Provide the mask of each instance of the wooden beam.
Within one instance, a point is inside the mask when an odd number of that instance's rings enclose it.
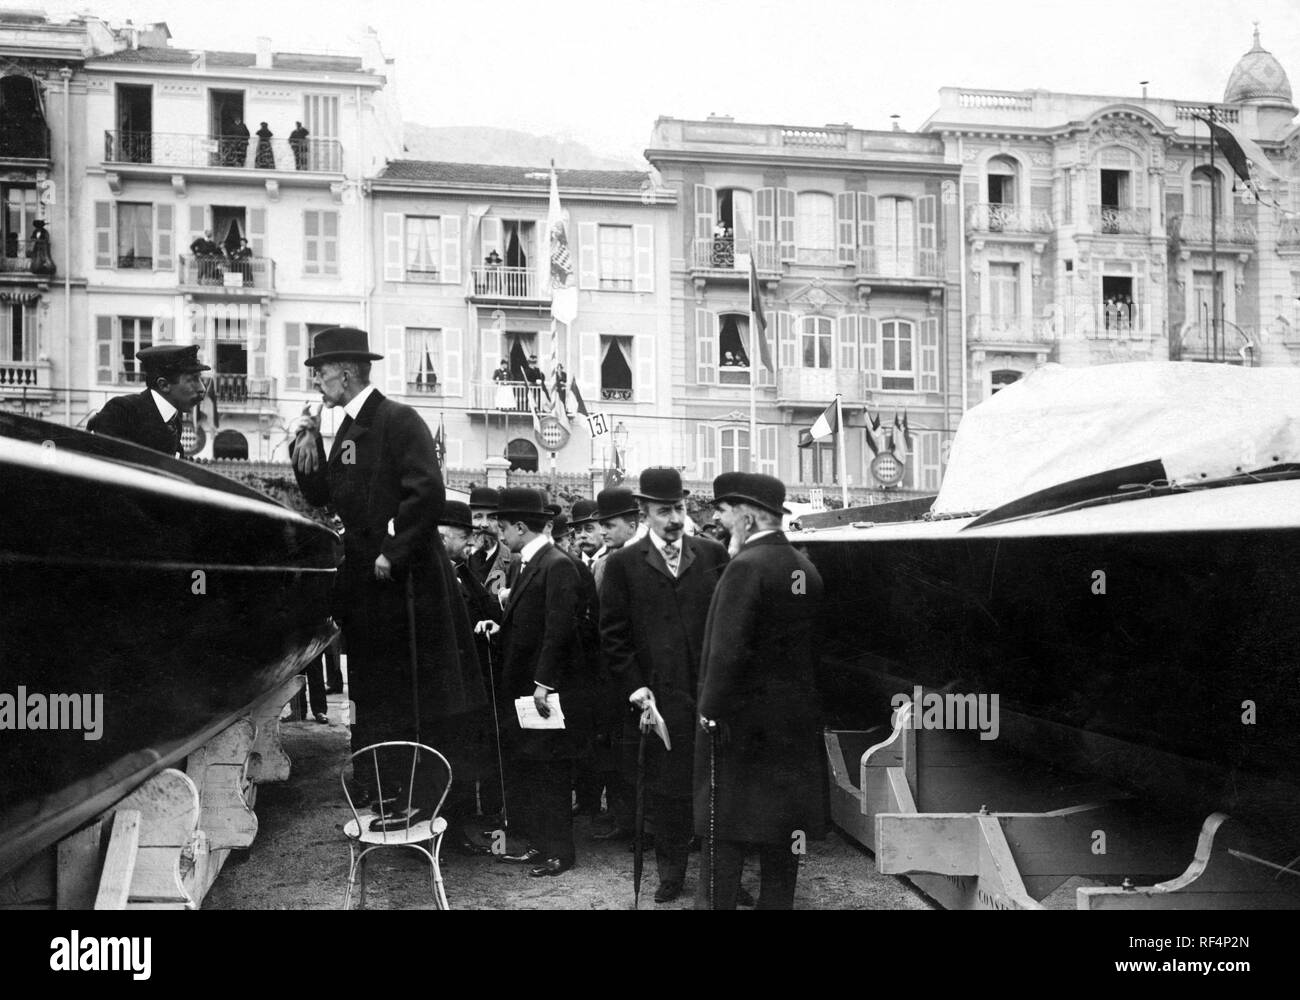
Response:
[[[114,817],[108,848],[94,903],[95,910],[123,910],[127,908],[137,863],[141,824],[141,815],[138,810],[118,810]]]

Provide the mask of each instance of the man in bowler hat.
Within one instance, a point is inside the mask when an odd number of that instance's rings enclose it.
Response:
[[[548,695],[558,694],[564,721],[563,729],[522,729],[516,716],[503,724],[503,737],[508,736],[511,757],[507,786],[511,806],[532,845],[521,853],[502,856],[504,861],[527,864],[532,877],[557,876],[573,867],[575,860],[571,807],[571,763],[586,753],[591,734],[589,690],[593,650],[586,649],[579,621],[580,578],[573,562],[552,544],[543,531],[550,517],[540,492],[519,486],[503,489],[494,517],[499,523],[501,542],[520,557],[520,568],[503,610],[502,628],[503,672],[500,702],[511,706],[517,698],[530,698],[540,716],[549,717]]]
[[[705,628],[697,707],[702,732],[696,741],[694,758],[695,832],[706,838],[696,908],[735,909],[746,849],[757,846],[761,876],[758,909],[792,909],[798,868],[797,845],[823,835],[825,782],[815,675],[820,649],[816,624],[821,616],[822,581],[811,561],[795,550],[781,530],[786,487],[776,478],[760,474],[727,473],[714,480],[714,502],[732,537],[733,554],[714,592]],[[710,857],[716,857],[716,870],[710,871]]]
[[[607,668],[614,676],[621,696],[644,711],[652,701],[665,721],[671,743],[670,752],[655,734],[647,736],[644,779],[655,819],[655,845],[659,876],[655,902],[676,900],[683,888],[692,834],[692,763],[697,724],[695,703],[699,663],[709,605],[728,555],[718,542],[685,534],[686,508],[680,473],[674,468],[653,468],[642,471],[636,498],[648,535],[615,551],[608,557],[601,590],[601,635]],[[637,745],[640,715],[625,715],[624,747]]]
[[[299,417],[292,456],[296,477],[306,499],[317,506],[333,505],[344,525],[345,564],[341,570],[337,612],[347,644],[349,680],[357,715],[352,732],[353,751],[381,741],[416,739],[447,751],[443,741],[455,718],[483,705],[486,699],[469,621],[457,593],[458,584],[436,528],[446,497],[428,424],[412,408],[385,398],[370,382],[371,363],[383,357],[369,350],[367,333],[355,328],[331,327],[316,334],[307,364],[326,405],[346,412],[327,456],[315,421]],[[408,776],[395,768],[381,775],[384,797],[404,788]],[[365,787],[371,776],[357,774],[358,792],[373,794],[377,789]],[[423,819],[389,815],[398,826]],[[414,614],[408,613],[408,585],[413,598]],[[414,677],[411,648],[412,628],[415,648]],[[416,789],[428,776],[416,774]]]
[[[141,364],[146,388],[138,394],[110,398],[101,410],[90,419],[87,425],[92,432],[126,440],[172,456],[182,456],[181,415],[191,411],[206,395],[199,374],[211,367],[198,362],[198,346],[165,345],[142,349],[135,355]]]
[[[497,524],[491,515],[499,502],[498,490],[487,487],[474,487],[471,491],[469,503],[476,547],[468,558],[468,567],[494,599],[502,589],[508,587],[514,557],[507,547],[500,544]]]

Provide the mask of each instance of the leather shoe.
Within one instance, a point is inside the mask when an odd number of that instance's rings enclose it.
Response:
[[[388,832],[406,829],[432,817],[432,811],[427,809],[416,809],[408,813],[403,809],[400,815],[389,813],[382,818],[376,816],[370,824],[370,830]]]
[[[614,826],[607,830],[593,831],[590,835],[593,840],[600,841],[605,841],[629,838],[633,835],[633,831],[625,827]]]
[[[369,811],[378,816],[381,812],[386,815],[392,815],[396,813],[405,813],[405,807],[400,807],[398,797],[387,797],[381,800],[375,799],[371,800],[368,807]]]
[[[663,903],[670,902],[676,899],[681,895],[683,888],[683,880],[668,880],[660,883],[654,895],[654,901],[657,903]]]
[[[450,847],[453,852],[459,855],[470,857],[477,856],[485,856],[491,853],[488,847],[474,843],[465,836],[450,842]]]
[[[320,724],[329,724],[329,716],[325,713],[315,713],[314,717],[316,722]]]
[[[542,858],[541,852],[538,848],[530,848],[519,854],[510,855],[510,854],[501,855],[500,860],[504,862],[525,864],[535,862]]]
[[[528,875],[535,878],[560,875],[573,867],[573,861],[566,862],[557,857],[545,859],[540,866],[529,869]]]
[[[737,890],[736,903],[738,907],[752,908],[756,908],[756,901],[751,893],[742,887]]]

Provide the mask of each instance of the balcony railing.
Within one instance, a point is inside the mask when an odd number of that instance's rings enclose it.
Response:
[[[50,158],[50,132],[43,119],[36,119],[29,123],[0,125],[0,160],[19,159],[45,160]]]
[[[0,394],[7,395],[48,389],[50,367],[47,362],[0,361]]]
[[[406,393],[414,395],[441,395],[444,390],[444,384],[437,380],[436,373],[425,376],[417,375],[414,379],[408,378],[406,385]]]
[[[606,388],[602,387],[600,391],[602,401],[632,401],[634,398],[634,390],[630,388]]]
[[[1094,232],[1105,234],[1131,234],[1146,235],[1150,233],[1150,210],[1143,208],[1125,208],[1101,205],[1089,205],[1090,222]]]
[[[334,139],[289,140],[273,137],[264,144],[255,136],[247,137],[109,130],[105,132],[105,162],[183,167],[217,167],[254,170],[307,171],[338,173],[342,171],[342,143]]]
[[[986,314],[977,314],[969,317],[968,333],[972,342],[1026,344],[1045,344],[1053,339],[1055,329],[1051,321],[1020,316],[1006,316]]]
[[[937,251],[928,249],[918,250],[909,253],[894,251],[882,252],[877,247],[859,248],[857,255],[858,274],[862,276],[908,278],[936,278],[940,275]]]
[[[1283,220],[1279,228],[1277,240],[1278,247],[1293,250],[1300,249],[1300,217],[1290,217]]]
[[[267,377],[256,377],[241,373],[219,373],[211,378],[215,388],[216,398],[219,404],[238,406],[242,404],[267,400],[274,396],[274,379]]]
[[[747,269],[744,259],[744,254],[753,254],[758,270],[780,271],[775,243],[729,238],[695,239],[693,265],[696,269],[723,270],[738,270],[744,273]]]
[[[517,381],[488,382],[472,382],[472,409],[489,410],[500,412],[530,414],[535,409],[542,410],[546,402],[541,386]]]
[[[535,269],[523,267],[510,267],[491,265],[479,265],[472,268],[474,294],[478,297],[508,299],[538,299],[541,295],[539,277]]]
[[[796,367],[779,369],[777,373],[777,404],[805,404],[825,407],[825,400],[832,399],[838,393],[847,401],[863,401],[866,397],[865,377],[863,371],[853,370]]]
[[[0,272],[31,272],[33,240],[21,240],[13,237],[3,240],[3,254],[0,258]]]
[[[274,289],[274,262],[271,258],[253,257],[232,260],[223,256],[209,256],[181,255],[180,260],[180,271],[179,282],[182,286],[224,293],[237,293],[241,290],[265,291]]]
[[[1052,217],[1049,212],[1009,204],[981,203],[969,206],[968,215],[968,225],[971,230],[979,232],[1033,233],[1050,233],[1054,226]]]
[[[1172,217],[1170,221],[1169,236],[1182,242],[1209,243],[1211,239],[1211,220],[1209,216],[1182,215]],[[1248,220],[1219,217],[1215,221],[1216,238],[1218,242],[1243,245],[1252,245],[1256,243],[1257,236],[1254,224]]]

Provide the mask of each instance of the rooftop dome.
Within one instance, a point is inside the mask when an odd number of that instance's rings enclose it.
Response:
[[[1242,56],[1230,75],[1223,98],[1226,103],[1261,103],[1282,102],[1289,105],[1292,100],[1292,91],[1286,72],[1276,58],[1261,46],[1258,26],[1255,27],[1253,48]]]

